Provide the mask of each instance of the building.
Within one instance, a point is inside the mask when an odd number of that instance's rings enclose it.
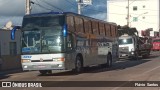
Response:
[[[15,36],[16,34],[15,39],[16,40],[11,40],[11,32],[10,30],[0,29],[0,64],[1,68],[0,69],[5,70],[13,69],[18,68],[22,67],[21,66],[20,56],[21,50],[20,46],[21,42],[20,39],[21,35],[21,31],[19,30],[17,30]]]
[[[159,9],[159,0],[129,0],[129,26],[132,27],[136,27],[138,31],[140,36],[141,36],[141,31],[143,30],[150,29],[156,32],[158,31],[159,32],[160,25],[159,14],[160,14]],[[127,21],[128,7],[128,0],[107,0],[107,21],[112,22],[114,22],[118,24],[119,25],[127,25]],[[151,33],[152,35],[150,36],[153,36],[153,33]]]

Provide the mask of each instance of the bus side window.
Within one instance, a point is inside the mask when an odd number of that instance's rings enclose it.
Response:
[[[73,35],[69,33],[67,37],[67,50],[69,51],[73,49]]]

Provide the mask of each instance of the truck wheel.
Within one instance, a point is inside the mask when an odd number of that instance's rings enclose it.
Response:
[[[143,55],[142,54],[142,58],[144,58],[144,59],[149,57],[150,53],[148,50],[147,54]]]
[[[148,56],[146,55],[142,55],[143,60],[144,59],[148,58]]]
[[[39,71],[42,75],[46,75],[48,71],[46,70],[39,70]]]
[[[75,72],[77,73],[81,73],[83,68],[82,60],[80,56],[78,56],[76,57],[75,68]]]
[[[139,57],[138,52],[135,52],[135,55],[133,57],[134,60],[139,60]]]
[[[107,67],[111,67],[112,65],[112,58],[111,54],[108,54],[107,57]]]

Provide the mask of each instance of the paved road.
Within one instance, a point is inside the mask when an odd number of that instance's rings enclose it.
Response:
[[[68,72],[56,73],[44,76],[40,75],[39,72],[35,71],[25,72],[9,74],[5,74],[1,75],[0,79],[3,81],[160,81],[160,52],[156,51],[158,52],[152,52],[150,58],[146,59],[136,60],[122,60],[115,63],[114,63],[112,68],[105,68],[97,67],[87,68],[82,74],[78,74],[78,75],[71,72]],[[55,90],[84,90],[82,89],[89,90],[132,90],[159,90],[160,84],[159,87],[58,87],[46,88],[44,89],[46,90],[50,89]],[[41,89],[43,90],[44,88],[5,88],[6,90],[11,89],[19,90],[24,89],[24,90],[28,89],[37,90]],[[129,82],[125,82],[119,85],[122,86]],[[2,89],[4,90],[4,88],[0,88],[0,90]]]

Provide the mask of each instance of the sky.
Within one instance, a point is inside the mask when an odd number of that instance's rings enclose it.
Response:
[[[0,28],[4,27],[5,25],[8,21],[12,21],[13,25],[21,25],[22,23],[23,16],[25,15],[25,0],[0,0]],[[76,0],[31,0],[35,3],[31,5],[32,7],[32,12],[31,10],[32,15],[34,13],[49,12],[53,11],[58,12],[73,12],[77,13],[77,4]],[[92,0],[92,5],[87,5],[83,6],[82,10],[82,14],[86,16],[87,16],[102,20],[106,20],[106,14],[107,10],[106,3],[107,0]]]

